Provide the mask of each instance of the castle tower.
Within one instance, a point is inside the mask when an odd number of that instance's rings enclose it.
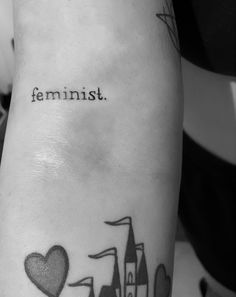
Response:
[[[85,286],[90,288],[89,293],[89,297],[95,297],[94,290],[94,286],[93,277],[88,277],[84,278],[74,283],[67,285],[71,287],[76,287]]]
[[[112,286],[108,286],[104,285],[104,287],[103,285],[99,294],[99,297],[116,297],[116,293],[113,287],[112,289]]]
[[[93,259],[99,259],[108,256],[113,256],[114,258],[114,262],[112,279],[110,287],[112,287],[114,292],[115,292],[115,297],[121,297],[121,289],[120,276],[118,262],[118,258],[116,246],[111,248],[107,249],[97,254],[88,256]],[[108,289],[107,288],[103,290],[106,290],[107,293],[108,291]],[[105,291],[103,291],[104,294]]]
[[[135,242],[134,234],[132,225],[132,221],[131,217],[125,217],[117,221],[111,222],[104,222],[107,224],[113,226],[127,225],[129,226],[127,243],[126,246],[124,261],[124,297],[137,297],[137,258]]]
[[[147,269],[146,258],[144,250],[144,244],[142,243],[138,244],[136,244],[136,251],[140,253],[141,253],[141,255],[140,260],[138,264],[137,281],[137,297],[148,297],[149,284],[148,277],[148,273]]]

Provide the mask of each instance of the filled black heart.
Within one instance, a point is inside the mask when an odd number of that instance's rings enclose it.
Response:
[[[29,278],[39,290],[49,297],[59,297],[60,294],[65,284],[66,279],[68,274],[69,266],[69,261],[68,256],[64,248],[60,246],[53,246],[48,252],[45,257],[38,253],[33,253],[27,256],[24,264],[26,273]]]
[[[171,280],[169,276],[167,275],[165,267],[163,264],[160,264],[157,268],[155,273],[154,286],[154,297],[168,297],[170,296],[171,288]]]

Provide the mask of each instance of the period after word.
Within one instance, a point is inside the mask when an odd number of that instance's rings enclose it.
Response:
[[[75,89],[71,90],[66,87],[65,86],[63,90],[45,90],[47,91],[42,90],[37,87],[34,87],[31,94],[32,100],[31,102],[53,101],[81,101],[79,102],[86,101],[106,101],[107,99],[104,95],[100,87],[98,87],[95,89],[88,89],[85,87],[83,87],[79,89]]]

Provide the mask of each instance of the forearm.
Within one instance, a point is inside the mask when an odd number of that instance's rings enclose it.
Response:
[[[103,284],[110,284],[113,264],[111,257],[98,260],[89,259],[88,255],[97,253],[111,247],[116,247],[118,251],[122,288],[127,287],[123,282],[126,263],[124,263],[129,225],[110,226],[103,221],[114,221],[127,216],[131,217],[136,243],[144,243],[147,263],[150,296],[153,295],[155,269],[162,263],[171,276],[174,229],[178,191],[181,123],[181,94],[178,76],[178,58],[165,33],[166,28],[159,24],[154,13],[163,6],[150,1],[147,7],[139,0],[133,8],[130,2],[126,3],[102,1],[99,6],[94,0],[85,4],[80,1],[63,3],[59,1],[40,2],[34,7],[27,1],[16,1],[16,39],[17,71],[1,171],[1,258],[0,283],[6,296],[43,296],[42,289],[46,280],[41,277],[41,291],[32,284],[27,275],[40,283],[34,272],[39,268],[31,265],[32,258],[25,258],[34,251],[45,255],[51,246],[60,245],[66,250],[69,260],[69,272],[61,296],[74,296],[85,293],[83,288],[68,288],[67,284],[89,276],[94,276],[96,295]],[[66,275],[65,257],[57,250],[61,262],[61,274]],[[47,290],[56,295],[56,290],[49,280]],[[123,221],[129,224],[130,218]],[[135,263],[135,255],[131,260]]]

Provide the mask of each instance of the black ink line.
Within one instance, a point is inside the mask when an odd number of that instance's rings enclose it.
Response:
[[[74,283],[72,283],[68,284],[68,286],[73,287],[84,286],[91,287],[93,284],[93,277],[86,277]],[[88,281],[90,282],[85,282]]]
[[[168,33],[171,39],[171,40],[175,47],[178,52],[180,52],[180,50],[178,44],[178,36],[177,27],[175,21],[173,6],[173,4],[168,3],[168,0],[166,0],[166,4],[169,12],[169,17],[171,21],[172,26],[169,25],[167,21],[167,17],[168,15],[165,10],[165,6],[163,9],[165,15],[165,19],[166,23],[168,26]]]
[[[104,223],[113,226],[128,225],[129,227],[127,243],[126,244],[126,248],[124,262],[124,297],[130,297],[129,293],[131,292],[132,293],[132,297],[137,297],[137,258],[135,241],[131,217],[128,216],[118,220],[110,222],[110,221]]]
[[[107,249],[97,254],[93,255],[89,255],[90,258],[95,259],[100,259],[107,256],[112,256],[114,257],[113,274],[111,283],[110,287],[111,287],[110,291],[113,292],[115,292],[116,297],[121,297],[121,286],[119,269],[118,262],[117,248],[116,247],[112,247],[112,248]],[[103,290],[102,288],[101,292],[101,294]]]
[[[178,40],[178,34],[175,19],[173,5],[173,3],[169,3],[168,0],[166,0],[162,10],[162,12],[156,14],[157,18],[161,20],[166,26],[168,31],[168,34],[173,45],[179,54],[180,54],[180,50]],[[167,13],[166,11],[167,8]],[[169,23],[170,20],[170,25]]]
[[[95,297],[94,290],[94,281],[93,277],[89,276],[91,277],[86,277],[74,283],[68,284],[69,287],[79,287],[83,286],[88,287],[90,288],[89,297]]]
[[[105,221],[106,224],[113,226],[126,225],[130,225],[132,224],[132,220],[131,217],[127,216],[125,217],[124,217],[121,219],[114,221]]]

